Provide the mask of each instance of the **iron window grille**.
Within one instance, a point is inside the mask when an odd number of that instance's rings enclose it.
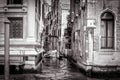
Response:
[[[23,0],[7,0],[7,4],[9,5],[12,4],[18,4],[22,5],[23,4]]]
[[[12,17],[7,19],[11,20],[10,21],[10,38],[23,38],[23,18],[21,17]]]

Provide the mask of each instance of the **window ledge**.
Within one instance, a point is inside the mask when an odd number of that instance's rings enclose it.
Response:
[[[11,4],[4,6],[9,8],[18,7],[16,8],[20,7],[26,7],[24,5],[18,4]]]
[[[27,10],[27,6],[18,4],[19,5],[12,4],[4,6],[4,10],[7,11],[9,10],[7,9],[23,9],[25,12]]]
[[[114,52],[116,50],[114,49],[100,49],[101,52]]]
[[[10,46],[31,46],[40,45],[40,43],[38,42],[28,42],[23,40],[19,41],[21,40],[17,41],[10,41]],[[0,47],[4,46],[4,42],[0,42]]]
[[[27,6],[25,5],[18,5],[12,4],[14,5],[8,5],[4,6],[4,11],[7,12],[27,12]]]

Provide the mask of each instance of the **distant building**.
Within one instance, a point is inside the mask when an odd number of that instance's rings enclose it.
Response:
[[[49,50],[57,50],[61,52],[64,52],[64,45],[65,47],[64,42],[64,31],[67,26],[67,17],[69,13],[70,5],[70,1],[68,0],[63,0],[65,1],[61,0],[51,0],[51,11],[50,16],[51,14],[50,21],[50,26],[49,30],[50,28],[49,35],[49,41],[50,39],[49,43],[51,47],[50,46],[51,49]]]
[[[72,45],[71,40],[72,34],[71,36],[72,32],[72,25],[70,13],[67,17],[67,26],[64,30],[64,44],[63,42],[64,46],[64,50],[65,56],[67,56],[71,54]]]
[[[72,40],[71,38],[72,44],[72,54],[69,54],[69,55],[74,63],[75,63],[80,67],[86,71],[99,71],[103,72],[110,71],[120,71],[120,54],[119,56],[120,50],[120,35],[119,37],[120,31],[119,32],[120,24],[120,0],[71,0],[71,7],[70,12],[72,25]]]
[[[0,65],[4,64],[3,59],[1,57],[4,53],[4,22],[3,22],[6,17],[10,22],[10,65],[14,65],[18,66],[23,64],[24,66],[24,68],[31,68],[35,69],[37,64],[36,56],[38,56],[39,52],[38,53],[37,49],[40,49],[41,43],[40,44],[41,37],[40,39],[42,29],[43,27],[43,18],[42,20],[43,12],[42,14],[43,10],[44,1],[42,0],[0,0],[0,32]]]
[[[59,0],[51,0],[51,21],[52,19],[51,24],[51,34],[50,32],[49,37],[51,37],[51,44],[50,42],[52,50],[59,50],[60,46],[60,39],[61,33],[60,35],[61,27],[61,9]]]
[[[47,2],[47,0],[44,0],[44,7],[43,5],[44,10],[43,15],[44,13],[43,18],[44,16],[43,21],[43,23],[44,27],[42,32],[42,36],[43,48],[46,50],[44,51],[48,51],[49,50],[48,46],[49,48],[48,44],[49,46],[48,42],[49,44],[48,37],[49,39],[48,35],[49,31],[48,30],[50,26],[50,22],[48,21],[50,21],[50,17],[51,7],[50,3]]]
[[[60,0],[61,10],[62,10],[61,15],[62,15],[61,22],[61,30],[60,34],[61,33],[60,43],[61,43],[59,52],[60,51],[62,53],[67,54],[68,52],[68,47],[69,43],[68,45],[66,41],[66,36],[64,35],[66,30],[66,28],[70,27],[68,25],[68,18],[70,10],[70,0]],[[68,28],[68,30],[69,30],[69,29]],[[68,32],[68,34],[69,34],[69,33]]]
[[[50,45],[51,39],[50,41],[51,37],[49,35],[51,32],[51,13],[50,11],[47,15],[46,19],[45,20],[44,35],[44,49],[47,51],[51,50],[50,49]]]

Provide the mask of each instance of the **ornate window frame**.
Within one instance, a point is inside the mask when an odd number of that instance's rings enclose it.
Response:
[[[101,49],[101,33],[100,33],[98,34],[100,34],[99,41],[99,50],[102,51],[109,51],[107,50],[111,51],[115,51],[116,49],[116,14],[114,13],[115,12],[110,9],[107,8],[101,12],[99,16],[99,20],[100,18],[99,23],[100,29],[99,27],[100,32],[101,32],[101,15],[106,12],[107,12],[111,13],[114,17],[114,48],[108,49]]]

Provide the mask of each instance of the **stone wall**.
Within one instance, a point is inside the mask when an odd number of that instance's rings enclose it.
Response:
[[[95,12],[95,15],[90,15],[93,16],[97,16],[95,17],[96,21],[96,28],[94,30],[94,54],[93,52],[94,56],[94,62],[92,62],[96,65],[113,65],[113,66],[118,64],[120,62],[119,58],[120,60],[120,56],[118,55],[120,50],[120,0],[104,0],[106,1],[100,0],[96,0],[96,4],[94,4],[94,6],[92,4],[90,5],[94,7],[96,8],[91,10],[91,11]],[[114,42],[115,46],[114,44],[114,49],[101,49],[101,33],[100,35],[101,23],[100,25],[101,21],[100,17],[103,12],[106,12],[104,11],[108,11],[112,13],[113,13],[113,14],[115,18],[115,21],[114,28],[115,26],[114,30],[115,28],[114,34],[115,38]],[[88,10],[90,8],[89,6]]]
[[[120,10],[119,7],[120,9],[119,3],[120,5],[120,1],[118,0],[105,0],[105,3],[103,3],[103,0],[97,0],[96,3],[95,5],[94,3],[94,6],[93,5],[92,3],[91,6],[95,7],[97,8],[93,9],[90,9],[92,13],[93,12],[96,14],[94,15],[90,15],[92,16],[96,16],[96,29],[93,31],[95,32],[94,37],[94,49],[95,51],[99,51],[100,49],[100,42],[101,44],[100,39],[100,25],[101,27],[100,22],[100,18],[101,14],[105,11],[109,11],[113,13],[114,16],[115,14],[115,25],[114,23],[115,27],[115,48],[116,50],[120,50],[120,12],[119,14]]]

